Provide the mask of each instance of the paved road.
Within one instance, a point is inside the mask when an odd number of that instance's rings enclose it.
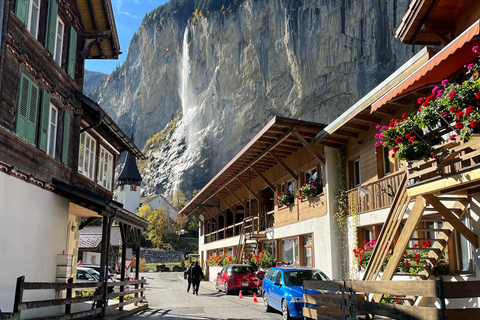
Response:
[[[253,293],[244,293],[244,299],[239,299],[237,294],[228,296],[221,292],[216,292],[214,283],[205,281],[201,282],[198,296],[186,292],[187,282],[183,278],[183,273],[175,273],[147,273],[141,274],[147,281],[145,294],[149,304],[149,310],[144,311],[132,316],[124,318],[129,320],[152,319],[164,319],[177,320],[198,319],[202,320],[261,319],[267,320],[270,319],[282,320],[281,312],[265,313],[263,310],[263,301],[259,296],[257,304],[253,302]]]

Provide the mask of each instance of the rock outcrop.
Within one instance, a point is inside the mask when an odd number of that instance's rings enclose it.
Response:
[[[416,53],[415,47],[405,45],[393,36],[408,6],[409,0],[375,0],[361,1],[339,0],[247,0],[234,12],[226,15],[218,12],[190,19],[188,23],[171,19],[151,25],[142,25],[130,44],[126,62],[109,76],[99,102],[124,128],[128,128],[132,114],[136,120],[136,142],[141,146],[150,136],[161,131],[175,116],[180,119],[162,144],[147,150],[150,162],[144,165],[143,195],[158,193],[170,194],[178,187],[189,197],[193,189],[201,188],[275,115],[326,123],[332,121]]]

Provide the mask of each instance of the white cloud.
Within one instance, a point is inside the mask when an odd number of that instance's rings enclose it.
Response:
[[[119,12],[119,14],[123,14],[131,18],[138,20],[142,20],[142,17],[139,16],[133,13],[126,11],[122,11],[124,12]]]
[[[123,4],[123,0],[112,0],[112,2],[114,6],[117,10],[121,10],[122,4]]]

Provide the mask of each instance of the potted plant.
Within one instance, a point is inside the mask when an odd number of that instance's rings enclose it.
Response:
[[[294,203],[294,197],[293,193],[289,190],[283,192],[277,196],[277,204],[279,207],[286,206],[287,206]]]

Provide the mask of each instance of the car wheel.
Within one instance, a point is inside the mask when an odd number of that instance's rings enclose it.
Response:
[[[225,289],[224,290],[226,295],[229,295],[231,292],[228,287],[228,283],[226,281],[224,285]]]
[[[286,320],[290,320],[291,318],[289,313],[287,301],[284,299],[283,298],[282,305],[282,309],[283,319]]]
[[[263,296],[264,307],[264,311],[266,312],[270,312],[272,311],[272,307],[270,306],[269,305],[267,300],[267,296],[265,293]]]

